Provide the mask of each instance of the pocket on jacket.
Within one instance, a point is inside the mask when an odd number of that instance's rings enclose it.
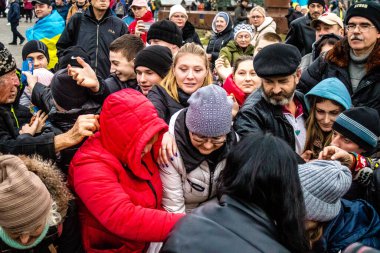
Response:
[[[192,198],[194,197],[203,197],[208,196],[208,185],[207,185],[202,181],[192,178],[191,179],[187,178],[185,183],[184,186],[184,196],[186,200],[194,199]]]

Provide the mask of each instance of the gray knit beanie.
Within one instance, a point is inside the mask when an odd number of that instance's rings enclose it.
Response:
[[[298,170],[301,184],[302,186],[306,209],[306,219],[309,220],[321,222],[329,221],[336,217],[340,211],[341,205],[340,198],[350,189],[352,178],[350,170],[337,161],[314,160],[308,163],[300,165]]]
[[[218,137],[229,133],[231,129],[232,119],[232,100],[228,99],[226,91],[218,85],[209,85],[201,88],[192,94],[188,101],[189,105],[186,115],[186,125],[190,132],[206,137]]]

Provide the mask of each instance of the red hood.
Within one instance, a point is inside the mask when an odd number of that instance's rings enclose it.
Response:
[[[226,91],[229,96],[232,93],[236,99],[240,107],[241,106],[242,106],[247,96],[246,95],[234,82],[233,79],[233,74],[230,74],[226,80],[223,85],[223,87]]]
[[[162,119],[158,117],[157,111],[153,105],[144,95],[137,91],[132,89],[124,89],[111,95],[105,100],[100,117],[100,134],[103,147],[115,156],[124,164],[127,164],[130,170],[137,176],[143,179],[149,179],[151,176],[145,168],[142,168],[141,159],[141,155],[143,150],[146,145],[152,138],[156,134],[167,130],[167,125]]]

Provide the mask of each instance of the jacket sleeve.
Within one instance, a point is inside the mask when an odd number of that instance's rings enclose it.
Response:
[[[242,138],[251,133],[264,133],[264,123],[260,116],[252,109],[254,108],[245,108],[243,107],[238,113],[234,124],[234,128],[237,134],[242,137]]]
[[[75,34],[76,24],[78,24],[78,20],[76,19],[81,19],[82,15],[83,14],[76,14],[78,15],[73,15],[69,22],[67,24],[58,41],[56,45],[57,49],[57,56],[61,56],[64,50],[71,46],[73,46],[76,42]]]
[[[299,30],[293,21],[290,25],[289,31],[288,32],[286,36],[285,42],[286,44],[290,44],[296,46],[302,54],[302,49],[303,49],[302,45],[304,44],[301,34],[300,35]]]
[[[182,177],[178,170],[178,168],[182,159],[175,157],[173,162],[169,163],[167,168],[160,168],[160,175],[163,187],[163,195],[162,204],[165,209],[169,212],[180,213],[185,213],[185,202],[183,190],[183,186]]]
[[[53,106],[53,102],[51,93],[50,88],[42,84],[37,82],[37,83],[33,89],[32,96],[31,100],[33,104],[43,111],[47,113],[49,113],[51,109]]]
[[[319,56],[309,67],[302,72],[302,75],[298,84],[297,85],[297,90],[304,94],[308,92],[323,79],[323,72],[326,68],[327,63],[326,62],[323,57],[324,56]]]
[[[232,61],[232,56],[227,46],[224,47],[220,50],[219,57],[220,58],[224,57],[225,58],[228,60],[232,67],[231,59]]]
[[[129,240],[145,242],[160,242],[164,240],[173,226],[183,215],[171,213],[161,210],[146,208],[134,204],[119,182],[117,172],[110,164],[102,163],[99,162],[95,164],[84,163],[75,165],[71,164],[72,182],[76,193],[87,208],[95,218],[99,222],[111,233],[121,238]]]

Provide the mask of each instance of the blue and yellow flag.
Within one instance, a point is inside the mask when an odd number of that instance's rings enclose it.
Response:
[[[58,61],[56,44],[63,31],[65,27],[65,22],[61,16],[58,12],[54,10],[51,14],[37,21],[35,25],[31,27],[26,30],[26,37],[28,41],[33,40],[38,40],[46,44],[49,52],[50,61],[48,67],[49,69],[53,68]]]

